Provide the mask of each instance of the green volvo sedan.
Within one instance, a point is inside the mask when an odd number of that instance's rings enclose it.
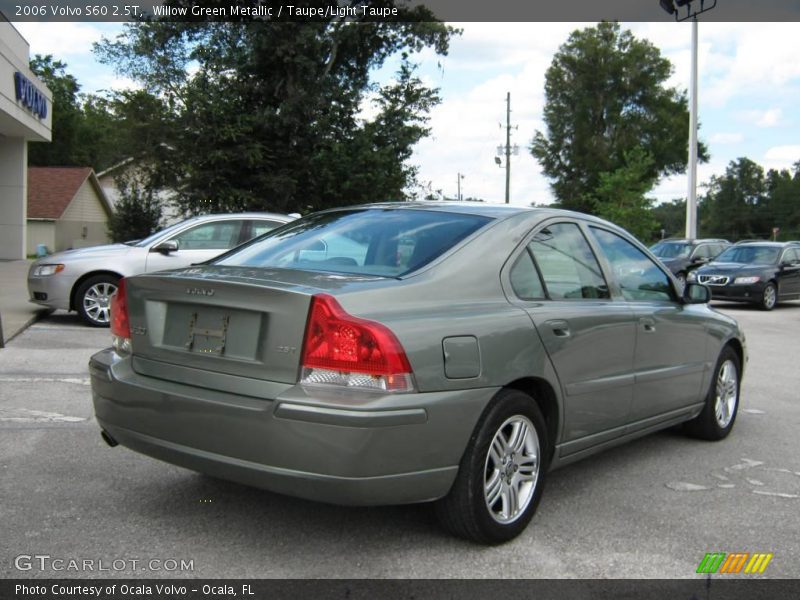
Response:
[[[672,276],[636,239],[611,223],[578,213],[474,203],[381,203],[324,211],[287,224],[202,265],[121,279],[112,307],[113,346],[91,357],[90,368],[95,412],[104,440],[203,473],[294,496],[350,506],[432,502],[446,530],[484,544],[511,540],[528,525],[541,498],[547,471],[651,432],[682,423],[689,434],[713,441],[726,437],[735,423],[746,351],[744,337],[736,321],[708,308],[709,288],[693,283],[680,290]]]

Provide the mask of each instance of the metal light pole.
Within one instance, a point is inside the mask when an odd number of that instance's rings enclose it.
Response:
[[[697,236],[697,174],[698,152],[698,25],[697,16],[714,8],[717,4],[717,0],[699,0],[699,10],[693,10],[692,3],[698,0],[660,0],[659,4],[668,13],[675,16],[675,21],[684,21],[692,18],[692,49],[690,95],[690,104],[688,186],[686,216],[686,237],[694,240]],[[679,9],[686,7],[685,15],[681,18]]]
[[[462,198],[461,187],[461,181],[465,176],[459,172],[457,174],[457,200],[460,201],[464,198]]]
[[[698,22],[695,15],[692,24],[692,47],[690,109],[689,142],[689,173],[686,222],[686,238],[691,239],[697,239],[697,189],[698,129]]]

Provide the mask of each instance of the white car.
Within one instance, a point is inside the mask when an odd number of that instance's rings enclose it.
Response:
[[[110,296],[116,292],[119,278],[143,273],[179,268],[206,261],[228,250],[293,220],[295,216],[267,213],[240,213],[238,214],[208,215],[191,218],[160,231],[144,239],[130,242],[90,247],[56,253],[36,260],[29,269],[28,288],[31,302],[55,309],[75,310],[88,325],[106,328],[109,324]]]

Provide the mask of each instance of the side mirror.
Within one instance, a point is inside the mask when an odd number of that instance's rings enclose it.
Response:
[[[711,290],[705,285],[697,283],[687,283],[684,288],[682,299],[685,304],[706,304],[710,302],[711,298]]]
[[[695,264],[704,264],[710,262],[711,258],[710,260],[708,257],[696,257],[691,261]]]
[[[168,240],[158,244],[150,249],[150,252],[158,252],[167,255],[173,252],[178,251],[179,247],[178,242],[173,240]]]

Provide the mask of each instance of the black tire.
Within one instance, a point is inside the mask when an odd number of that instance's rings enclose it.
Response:
[[[499,392],[484,412],[473,433],[461,461],[457,477],[448,495],[435,504],[435,511],[443,527],[454,535],[484,544],[499,544],[513,539],[525,529],[535,512],[542,495],[550,454],[545,421],[535,401],[528,395],[518,390],[507,389]],[[506,444],[501,464],[497,450],[501,443],[496,436],[502,436],[503,441],[514,441],[513,433],[526,434],[520,437],[522,443]],[[496,494],[490,508],[486,495],[487,478]],[[506,506],[512,506],[514,497],[519,505],[517,511],[506,510]]]
[[[765,286],[758,304],[761,309],[766,311],[770,311],[778,304],[778,291],[776,286],[773,282],[769,282]]]
[[[718,360],[702,412],[694,419],[686,423],[685,430],[689,435],[702,439],[713,441],[721,440],[728,436],[734,425],[738,411],[740,400],[741,363],[738,355],[729,345],[722,350]],[[733,392],[732,407],[730,401],[726,402],[727,397],[726,391]],[[722,372],[725,367],[734,370],[726,374]],[[731,372],[735,378],[732,382],[729,378]],[[718,413],[718,407],[723,413]]]
[[[115,275],[102,274],[87,278],[76,290],[74,301],[74,306],[82,320],[87,324],[93,327],[110,327],[110,296],[116,291],[119,280]]]

